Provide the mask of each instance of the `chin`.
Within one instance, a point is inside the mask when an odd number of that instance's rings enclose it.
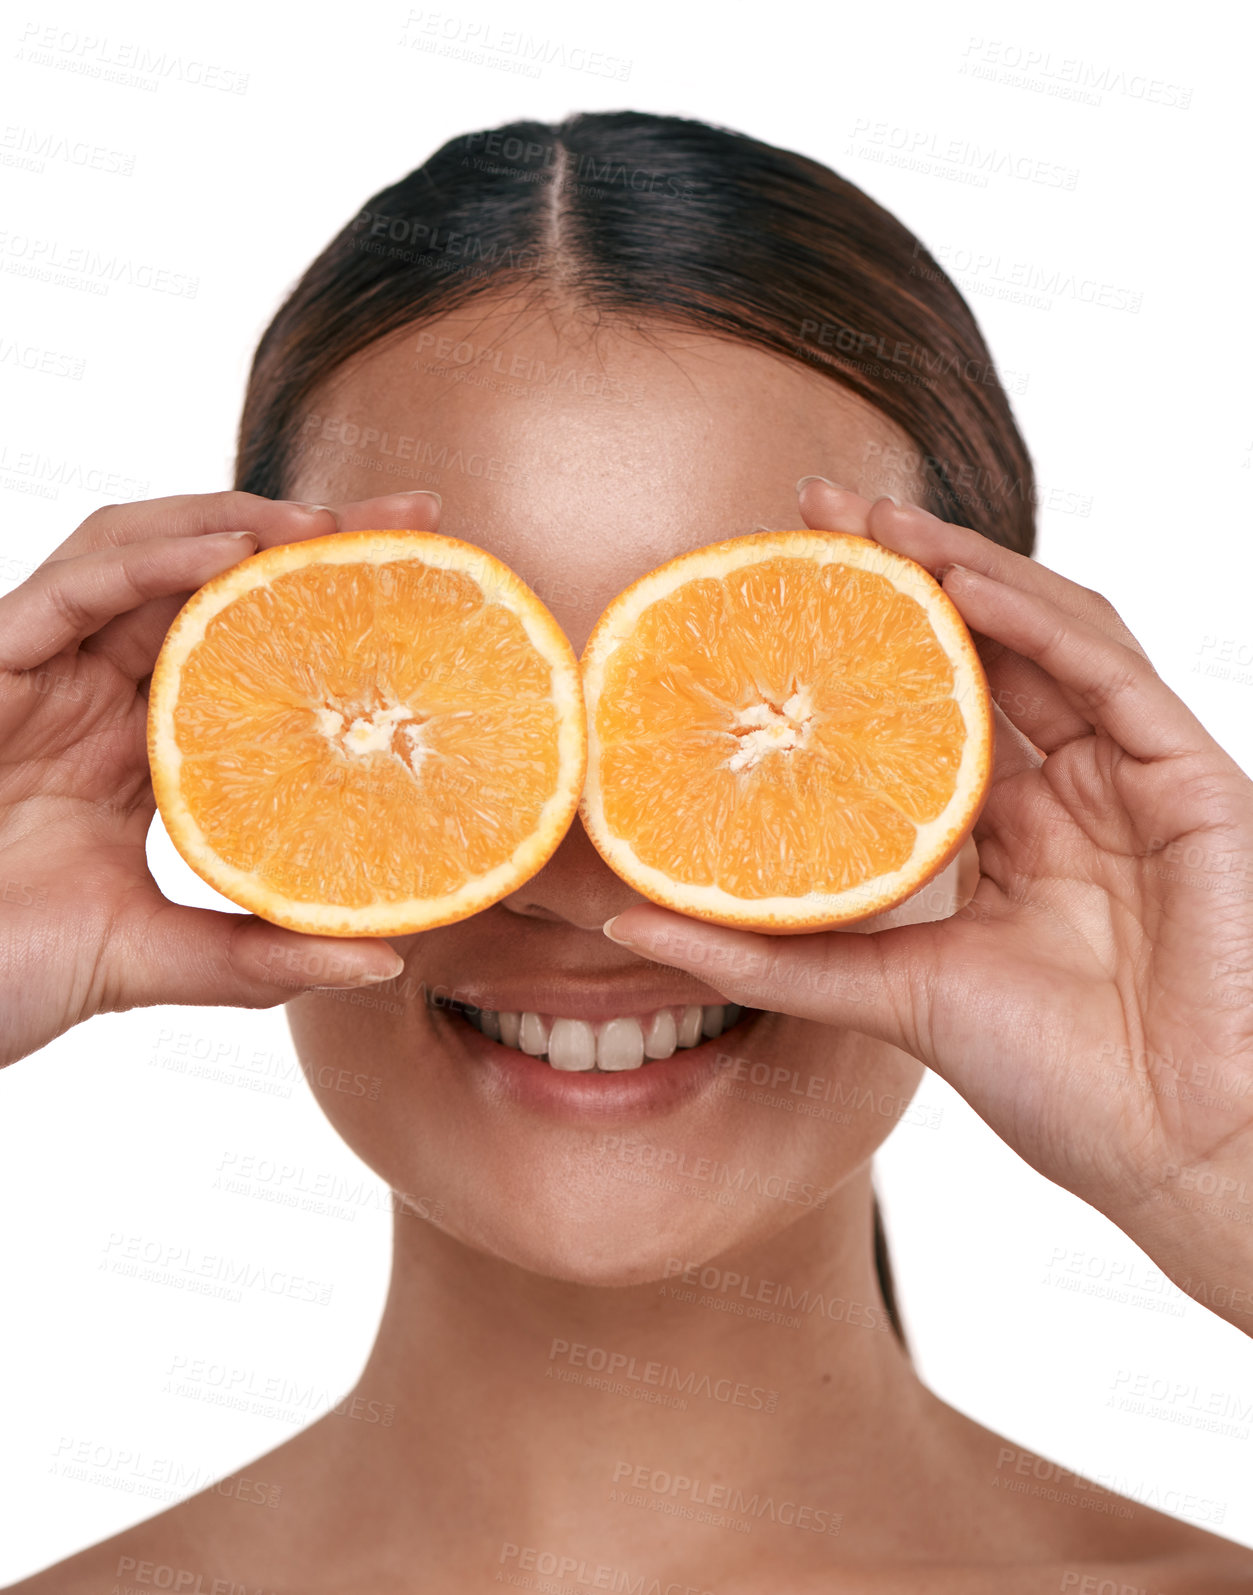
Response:
[[[490,990],[465,990],[462,1003],[429,997],[455,983],[427,981],[400,1014],[354,1007],[319,994],[287,1005],[293,1036],[313,1089],[332,1124],[367,1165],[429,1217],[438,1232],[485,1257],[557,1282],[623,1288],[656,1283],[686,1268],[758,1246],[801,1222],[822,1222],[832,1195],[867,1163],[896,1120],[894,1113],[850,1106],[860,1096],[907,1103],[923,1071],[915,1059],[864,1036],[769,1012],[710,1002],[718,993],[678,986],[673,972],[631,969],[618,981],[510,975],[503,960]],[[349,1057],[369,1064],[382,1086],[373,1102],[326,1087]],[[561,1057],[560,1016],[576,1041],[596,1043],[594,1068],[571,1067],[589,1055]],[[659,1056],[639,1059],[640,1042],[660,1033]],[[626,1032],[635,1046],[625,1065],[619,1047]],[[528,1027],[507,1022],[517,1012],[534,1017]],[[413,1237],[435,1241],[425,1222]]]
[[[723,1205],[679,1191],[645,1192],[634,1198],[616,1183],[587,1181],[531,1189],[530,1206],[521,1209],[511,1193],[494,1201],[489,1182],[480,1187],[480,1199],[469,1208],[440,1214],[440,1227],[448,1236],[485,1256],[550,1280],[584,1286],[624,1288],[658,1283],[693,1265],[704,1265],[728,1253],[767,1241],[801,1214],[773,1202]]]

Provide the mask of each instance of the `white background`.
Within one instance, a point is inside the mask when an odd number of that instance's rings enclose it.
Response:
[[[1019,393],[1014,402],[1047,493],[1038,557],[1112,598],[1166,678],[1246,768],[1253,768],[1253,633],[1248,506],[1253,446],[1247,287],[1247,41],[1230,36],[1232,11],[1055,4],[1015,9],[968,3],[827,8],[816,24],[795,3],[687,8],[654,0],[601,10],[532,0],[523,13],[483,0],[441,12],[380,3],[315,13],[225,0],[189,11],[117,0],[106,10],[66,2],[4,23],[0,382],[5,408],[0,465],[0,585],[11,586],[100,503],[225,487],[248,359],[279,298],[347,218],[451,136],[523,117],[553,120],[572,110],[628,108],[700,116],[821,159],[869,190],[951,266]],[[366,1355],[385,1287],[389,1238],[379,1185],[327,1128],[297,1075],[282,1013],[152,1008],[94,1020],[0,1078],[0,1209],[4,1214],[0,1372],[8,1441],[0,1468],[0,1581],[17,1578],[152,1513],[279,1443],[348,1389]],[[1180,1297],[1111,1225],[1028,1170],[938,1080],[927,1081],[939,1125],[901,1124],[879,1162],[893,1253],[921,1370],[944,1398],[1015,1440],[1125,1492],[1253,1545],[1253,1346],[1235,1330]],[[110,1272],[108,1262],[131,1240],[287,1268],[332,1287],[326,1306],[246,1291],[242,1303],[215,1301]],[[290,1381],[278,1415],[241,1411],[172,1393],[180,1357]],[[219,1169],[253,1152],[301,1171],[249,1198],[213,1189]],[[441,52],[524,28],[549,62],[527,78],[507,46],[476,61]],[[339,1179],[339,1216],[288,1209],[266,1194]],[[51,249],[96,260],[68,286],[28,275]],[[106,79],[110,65],[147,51],[146,88]],[[1158,1390],[1140,1412],[1117,1404],[1140,1381]],[[82,1446],[95,1457],[86,1479],[63,1468]],[[1070,188],[1009,172],[1077,173]],[[29,151],[47,137],[83,161]],[[1036,299],[1015,303],[1008,285],[1028,277]],[[1203,1413],[1217,1409],[1231,1432],[1206,1433]],[[190,1072],[207,1052],[221,1077]]]

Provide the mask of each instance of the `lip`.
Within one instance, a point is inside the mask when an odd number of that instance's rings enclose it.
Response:
[[[558,1070],[529,1055],[493,1041],[456,1013],[433,1006],[427,1013],[440,1040],[469,1068],[490,1097],[511,1103],[527,1111],[569,1123],[626,1121],[664,1114],[690,1102],[712,1089],[719,1074],[717,1060],[728,1038],[735,1047],[766,1020],[778,1017],[765,1010],[750,1010],[731,1030],[634,1070],[607,1074]],[[605,1018],[646,1009],[617,1007],[596,1015]],[[527,991],[533,1001],[540,997],[541,987],[532,984]],[[555,1009],[567,1017],[585,1017],[566,1008]]]
[[[558,1015],[594,1023],[626,1015],[643,1015],[664,1007],[724,1005],[729,999],[714,989],[695,980],[636,969],[624,969],[617,975],[611,972],[588,976],[543,974],[523,979],[459,982],[455,988],[435,986],[431,993],[447,992],[447,996],[431,1004],[438,1009],[459,1006],[502,1012],[533,1012]]]

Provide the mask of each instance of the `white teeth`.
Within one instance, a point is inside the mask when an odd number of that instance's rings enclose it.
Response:
[[[644,1057],[644,1039],[641,1024],[636,1017],[619,1017],[602,1024],[597,1038],[596,1065],[601,1071],[612,1072],[638,1069],[642,1065]]]
[[[668,1009],[662,1009],[655,1014],[644,1035],[643,1042],[644,1056],[652,1060],[664,1059],[673,1055],[677,1045],[677,1030],[673,1013]]]
[[[549,1065],[559,1070],[582,1072],[590,1070],[596,1066],[596,1038],[592,1025],[584,1020],[557,1018],[553,1024],[548,1044]]]
[[[677,1045],[681,1047],[689,1047],[696,1044],[702,1033],[703,1010],[698,1004],[685,1007],[677,1026]]]
[[[523,1052],[538,1057],[547,1051],[549,1043],[549,1025],[538,1013],[527,1011],[521,1017],[518,1045]]]
[[[644,1016],[624,1015],[594,1024],[585,1020],[546,1016],[535,1011],[521,1012],[465,1009],[465,1018],[490,1039],[548,1062],[551,1067],[565,1072],[620,1072],[638,1070],[645,1062],[669,1059],[676,1051],[697,1045],[702,1039],[717,1037],[741,1018],[744,1009],[735,1003],[660,1009]]]

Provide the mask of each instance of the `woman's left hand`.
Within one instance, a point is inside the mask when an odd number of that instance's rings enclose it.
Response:
[[[898,1046],[936,1070],[1027,1162],[1110,1217],[1187,1292],[1253,1334],[1253,783],[1160,677],[1105,598],[972,531],[886,499],[871,502],[818,481],[803,490],[808,526],[870,536],[934,573],[974,634],[998,708],[993,784],[974,833],[980,874],[971,900],[953,916],[936,922],[782,937],[714,927],[651,904],[633,906],[613,921],[613,935],[644,956],[697,973],[729,1000],[854,1030]]]

